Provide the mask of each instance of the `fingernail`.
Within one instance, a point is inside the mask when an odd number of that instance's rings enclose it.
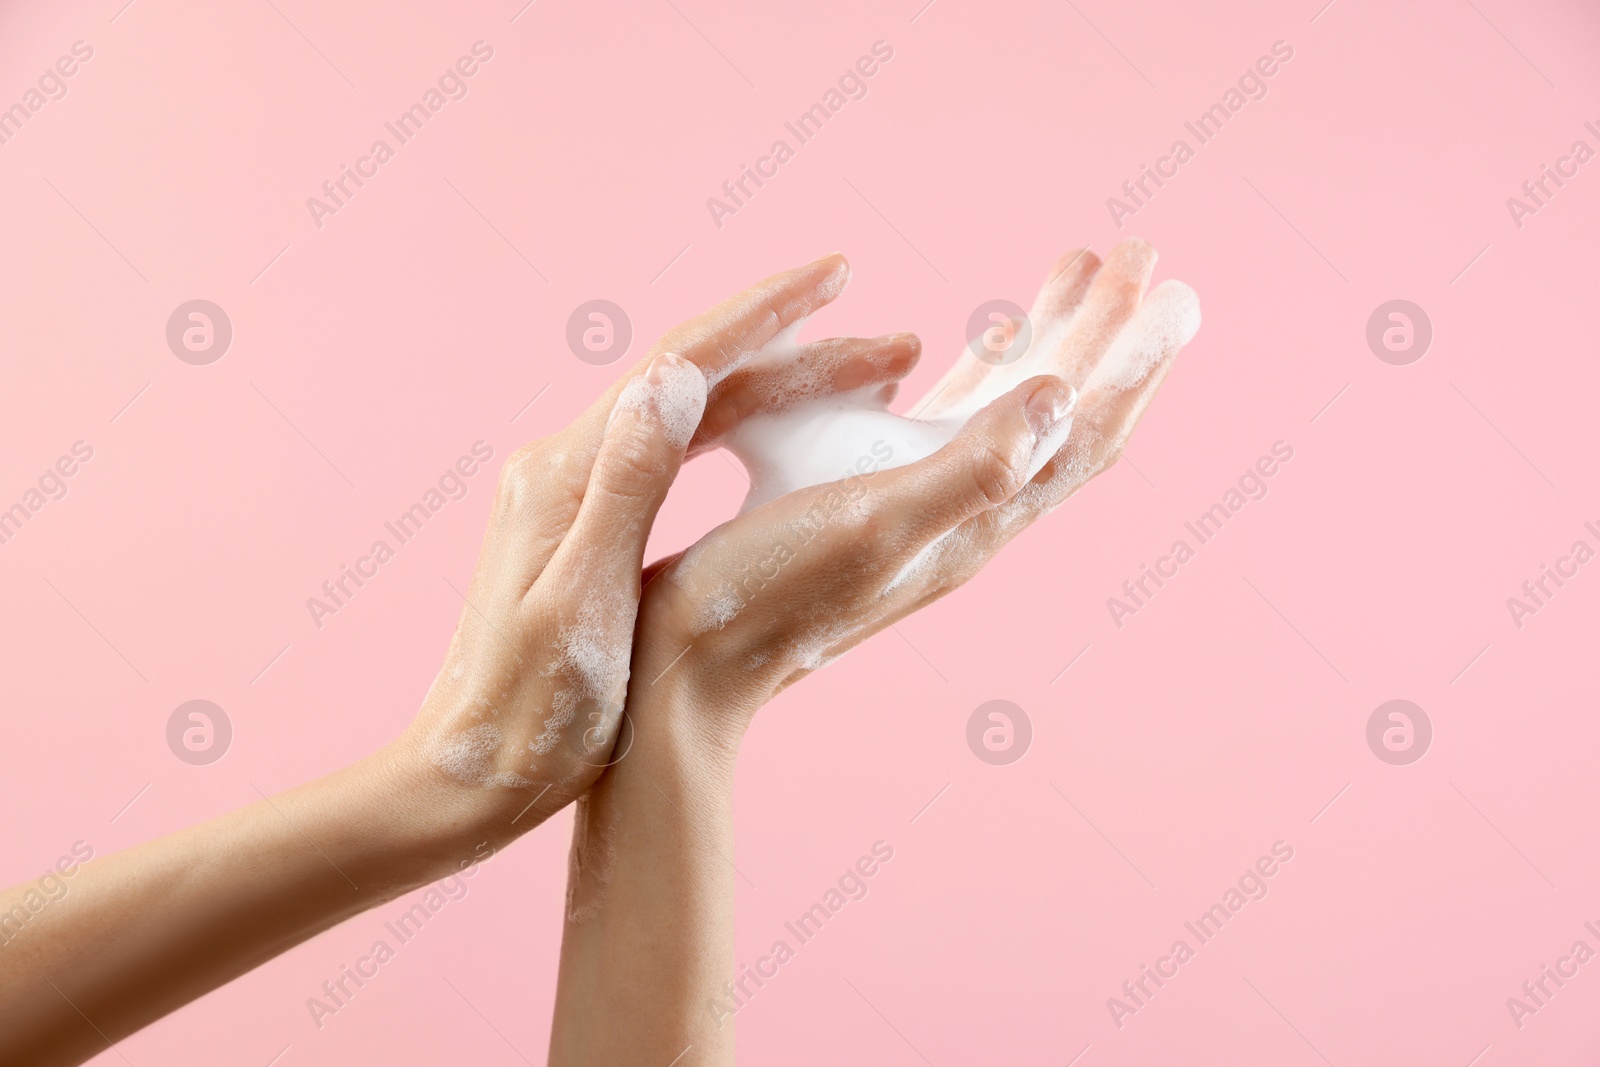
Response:
[[[829,276],[835,277],[841,274],[847,274],[849,270],[848,261],[841,252],[831,252],[813,261],[808,267],[816,266],[830,260],[837,260]]]
[[[1058,380],[1042,387],[1031,396],[1025,407],[1025,415],[1034,434],[1033,454],[1027,476],[1029,482],[1065,443],[1073,425],[1072,413],[1077,399],[1077,391],[1063,381]]]
[[[1074,409],[1077,397],[1076,389],[1060,381],[1042,385],[1027,401],[1025,407],[1025,417],[1037,436],[1042,436],[1047,433]]]
[[[877,347],[868,355],[868,359],[876,366],[889,367],[903,360],[908,352],[920,355],[920,338],[914,332],[899,332],[879,336],[873,339]]]
[[[675,353],[667,352],[659,355],[653,359],[647,368],[645,378],[650,384],[661,385],[668,371],[682,361]]]

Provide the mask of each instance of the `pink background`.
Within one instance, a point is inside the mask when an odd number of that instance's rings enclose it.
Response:
[[[484,474],[319,632],[304,603],[480,437],[498,456],[567,422],[618,372],[578,362],[562,339],[570,310],[598,296],[627,308],[641,349],[668,326],[774,270],[843,249],[857,280],[811,335],[917,329],[929,349],[902,406],[943,369],[974,306],[999,295],[1027,304],[1056,253],[1138,232],[1165,253],[1157,272],[1197,288],[1206,317],[1121,465],[1012,547],[973,584],[781,697],[755,723],[740,766],[738,958],[750,963],[880,838],[895,859],[739,1013],[742,1059],[761,1064],[1584,1064],[1600,1053],[1600,962],[1590,963],[1519,1030],[1504,1002],[1600,921],[1595,644],[1600,565],[1590,564],[1519,630],[1505,602],[1600,519],[1593,314],[1600,162],[1592,162],[1519,230],[1504,202],[1600,120],[1600,13],[1576,0],[1181,4],[740,4],[703,0],[325,6],[302,0],[75,0],[0,8],[0,104],[9,105],[80,38],[95,56],[0,152],[7,222],[0,276],[7,372],[0,396],[0,506],[10,506],[79,438],[95,455],[0,553],[6,711],[0,758],[4,881],[28,880],[82,839],[102,855],[249,802],[360,757],[402,729],[438,667],[474,560],[493,476]],[[569,816],[502,854],[345,1009],[316,1029],[305,999],[368,947],[402,902],[350,921],[120,1044],[132,1064],[539,1063],[548,1034]],[[304,203],[480,38],[495,57],[344,209],[317,229]],[[742,211],[716,228],[704,203],[880,39],[895,57]],[[1280,39],[1295,58],[1119,232],[1104,203]],[[1106,1003],[1279,839],[1295,859],[1136,1015],[1114,1026]],[[1105,604],[1280,439],[1295,458],[1119,630]],[[687,469],[655,537],[670,550],[737,506],[743,479],[710,456]],[[209,367],[180,363],[163,340],[168,314],[193,297],[220,303],[235,327],[231,351]],[[227,757],[203,768],[175,760],[163,735],[172,709],[196,697],[218,702],[236,729]],[[1032,750],[1010,767],[981,764],[964,742],[968,714],[996,697],[1018,702],[1034,724]],[[1420,303],[1435,326],[1431,351],[1409,367],[1380,363],[1363,337],[1372,309],[1395,297]],[[1391,697],[1418,702],[1436,731],[1425,759],[1391,767],[1366,747],[1367,716]]]

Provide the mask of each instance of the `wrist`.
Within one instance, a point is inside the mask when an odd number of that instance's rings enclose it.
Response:
[[[572,798],[553,799],[554,789],[541,796],[542,786],[531,789],[491,788],[455,782],[439,772],[408,734],[352,767],[382,810],[389,826],[382,833],[404,857],[399,864],[410,867],[416,884],[423,884],[456,872],[464,862],[480,860],[537,825]]]
[[[707,776],[730,781],[742,739],[756,705],[747,707],[738,697],[721,688],[703,684],[704,676],[690,662],[692,651],[670,671],[632,684],[626,711],[629,729],[621,737],[613,759],[647,761],[668,772],[697,777]]]

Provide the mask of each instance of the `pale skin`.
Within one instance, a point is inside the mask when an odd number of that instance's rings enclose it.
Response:
[[[77,1064],[155,1019],[355,914],[480,861],[586,793],[577,824],[569,919],[563,950],[551,1063],[646,1062],[692,1045],[691,1062],[731,1062],[733,1028],[712,1026],[705,1005],[731,972],[731,908],[725,856],[731,855],[731,770],[739,738],[758,706],[809,670],[970,577],[1002,544],[1114,458],[1171,362],[1168,353],[1138,389],[1083,395],[1071,437],[1026,488],[1019,477],[1039,439],[1065,417],[1094,360],[1084,341],[1050,368],[989,405],[946,449],[916,465],[877,475],[842,503],[827,486],[788,495],[717,529],[691,555],[642,571],[648,530],[684,458],[711,447],[781,393],[773,377],[797,372],[826,389],[894,388],[918,357],[916,338],[835,339],[802,346],[792,368],[741,366],[742,356],[835,298],[849,277],[843,258],[835,255],[775,276],[672,331],[569,428],[520,450],[505,463],[468,600],[439,676],[407,732],[360,763],[215,820],[75,869],[64,895],[35,910],[35,882],[0,894],[0,1063]],[[830,520],[782,575],[783,586],[718,631],[695,633],[696,601],[823,500]],[[1097,262],[1081,256],[1045,288],[1060,307]],[[934,565],[885,591],[906,561],[953,529]],[[629,754],[604,775],[625,703],[635,732]]]
[[[0,1063],[71,1065],[346,918],[482,860],[586,792],[607,762],[625,697],[644,547],[653,518],[686,453],[709,448],[772,392],[759,378],[780,370],[736,369],[741,346],[762,344],[782,317],[802,314],[847,271],[837,255],[776,276],[673,330],[570,427],[519,450],[504,464],[470,592],[439,676],[406,733],[359,763],[212,821],[80,866],[42,895],[37,879],[0,893]],[[844,388],[891,381],[916,352],[913,339],[833,339],[805,347],[801,359]],[[687,448],[657,408],[656,391],[610,418],[629,383],[652,372],[675,381],[678,422],[701,428]],[[445,756],[487,723],[501,740],[463,768]],[[615,594],[599,619],[585,615],[597,587]]]
[[[733,958],[733,771],[742,736],[758,708],[819,665],[967,581],[1009,540],[1115,461],[1170,368],[1181,341],[1162,346],[1138,382],[1106,384],[1117,375],[1096,374],[1118,329],[1143,301],[1155,256],[1143,242],[1124,242],[1103,265],[1091,252],[1071,253],[1057,264],[1030,313],[1036,330],[1058,338],[1049,349],[1029,355],[1031,377],[981,410],[955,439],[928,460],[868,477],[843,498],[838,484],[791,493],[720,526],[689,551],[654,568],[642,598],[628,713],[637,733],[633,744],[579,804],[550,1063],[564,1066],[680,1060],[679,1064],[730,1064],[734,1058],[735,962]],[[775,542],[790,545],[772,579],[742,599],[732,618],[709,630],[704,622],[731,575],[747,574],[746,563],[771,559]],[[992,374],[1016,372],[973,361],[959,364],[936,390],[939,403],[954,403]],[[1050,461],[1030,479],[1032,452],[1071,405],[1079,389],[1071,432]],[[829,516],[820,528],[801,517],[821,504]],[[926,564],[904,573],[907,564],[921,555]]]

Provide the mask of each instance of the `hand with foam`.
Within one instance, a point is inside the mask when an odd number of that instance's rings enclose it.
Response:
[[[722,706],[748,713],[785,686],[881,629],[967,581],[1008,540],[1115,461],[1181,348],[1199,328],[1198,301],[1190,288],[1172,280],[1145,294],[1156,256],[1149,244],[1133,239],[1118,245],[1104,264],[1087,249],[1062,257],[1041,290],[1028,319],[1033,340],[1021,358],[994,365],[966,352],[918,406],[918,419],[890,413],[883,389],[801,398],[786,406],[772,404],[731,430],[730,445],[752,471],[753,485],[746,513],[716,529],[664,568],[643,596],[641,670],[651,678],[671,664]],[[818,472],[851,473],[844,481],[814,486]],[[796,435],[810,450],[795,461]]]
[[[637,737],[578,806],[568,886],[568,914],[549,1063],[562,1065],[648,1062],[692,1054],[699,1065],[733,1063],[733,1016],[770,974],[735,970],[733,951],[732,771],[742,735],[756,710],[784,687],[972,577],[1007,541],[1114,461],[1199,321],[1195,294],[1177,282],[1145,294],[1155,256],[1147,245],[1133,240],[1117,246],[1104,265],[1087,251],[1063,258],[1047,280],[1030,316],[1034,342],[1020,359],[995,367],[966,354],[922,404],[924,418],[891,413],[886,384],[773,396],[724,435],[753,478],[745,511],[651,571],[643,592],[627,708]],[[799,319],[750,356],[751,368],[779,367],[795,359]]]
[[[782,363],[757,363],[749,357],[840,293],[848,270],[841,257],[832,256],[775,276],[667,333],[641,362],[565,430],[521,448],[504,465],[477,569],[446,662],[399,748],[404,761],[440,772],[447,784],[499,795],[473,803],[525,813],[517,827],[524,830],[584,793],[608,764],[628,686],[643,551],[656,513],[685,457],[715,446],[744,422],[793,395],[828,396],[841,391],[886,390],[913,365],[918,351],[913,337],[831,339],[800,346]]]

